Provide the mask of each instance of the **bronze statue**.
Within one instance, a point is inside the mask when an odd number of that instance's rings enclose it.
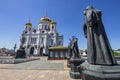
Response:
[[[87,54],[88,52],[87,57],[88,61],[90,64],[99,65],[113,65],[117,64],[117,63],[114,57],[113,52],[107,37],[102,21],[101,16],[102,14],[100,10],[96,10],[91,6],[89,6],[85,9],[84,14],[86,17],[86,23],[84,25],[84,32],[87,39]]]
[[[26,42],[26,38],[25,38],[23,33],[20,40],[21,44],[20,42],[20,47],[17,51],[17,52],[15,56],[16,60],[18,58],[26,58],[25,48],[23,46],[25,43]]]
[[[72,58],[81,58],[79,52],[78,44],[77,43],[78,39],[74,36],[72,36],[71,46],[72,52]]]

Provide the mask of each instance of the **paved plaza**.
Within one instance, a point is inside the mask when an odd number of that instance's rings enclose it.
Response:
[[[0,64],[0,80],[73,80],[70,77],[69,72],[69,68],[66,67],[66,65],[67,61],[65,60],[54,60],[56,61],[51,60],[47,60],[47,57],[40,57],[40,60],[37,60],[23,63],[15,64]]]

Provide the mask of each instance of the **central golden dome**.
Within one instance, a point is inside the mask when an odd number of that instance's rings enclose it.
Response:
[[[51,22],[51,20],[47,17],[49,16],[46,16],[42,18],[41,17],[40,21],[46,21]]]

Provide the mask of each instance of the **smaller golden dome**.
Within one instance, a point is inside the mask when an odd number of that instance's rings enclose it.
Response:
[[[32,26],[32,23],[29,21],[24,25],[28,26]]]
[[[7,50],[4,46],[2,49],[3,50]]]
[[[56,24],[56,22],[55,21],[51,21],[51,24]]]
[[[46,21],[51,22],[51,20],[46,16],[42,18],[41,17],[40,21]]]

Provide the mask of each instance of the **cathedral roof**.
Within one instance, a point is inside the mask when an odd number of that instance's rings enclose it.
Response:
[[[8,49],[4,47],[2,48],[0,49],[2,50],[6,50]]]
[[[49,49],[55,49],[53,50],[58,49],[68,49],[68,47],[66,46],[52,46],[54,47],[49,47]]]
[[[28,23],[27,21],[25,25],[28,26],[32,26],[32,24],[29,19]]]
[[[49,16],[44,16],[44,17],[40,19],[40,23],[42,21],[46,21],[51,22],[51,20],[47,17]]]
[[[52,24],[56,24],[56,22],[52,20],[51,23]]]
[[[45,17],[40,18],[40,22],[45,21],[47,21],[51,23],[52,24],[56,24],[56,22],[55,21],[50,19],[48,16],[43,16]]]

